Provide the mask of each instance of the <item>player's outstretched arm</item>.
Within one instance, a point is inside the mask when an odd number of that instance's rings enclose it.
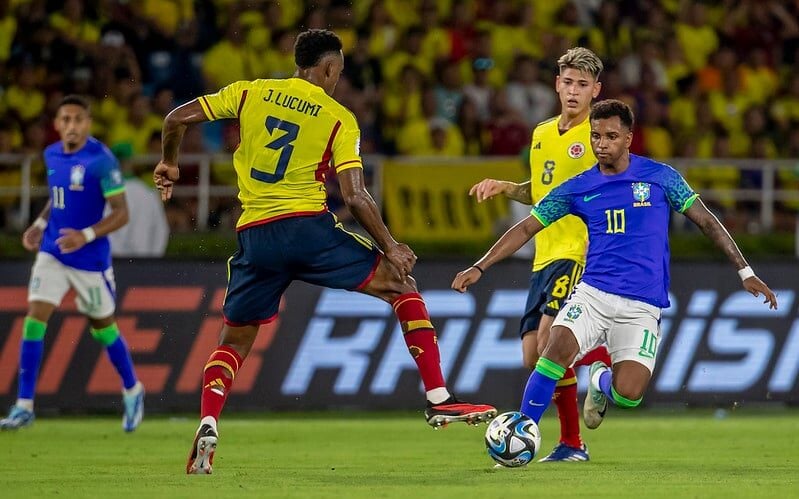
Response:
[[[475,196],[478,204],[499,194],[503,194],[510,199],[528,205],[532,205],[531,188],[531,184],[529,180],[522,183],[517,183],[492,179],[485,179],[471,187],[468,195]]]
[[[457,274],[451,285],[451,288],[462,293],[472,284],[478,281],[489,267],[513,254],[527,242],[537,233],[544,228],[543,224],[536,218],[531,215],[515,225],[502,236],[478,262]]]
[[[51,205],[51,201],[49,199],[46,204],[35,221],[31,225],[22,235],[22,243],[24,248],[29,251],[38,251],[42,238],[44,230],[47,225],[49,217]]]
[[[186,128],[191,124],[209,121],[198,100],[195,99],[174,109],[165,117],[162,129],[162,158],[154,170],[153,178],[156,185],[161,194],[161,199],[165,201],[171,198],[173,185],[179,179],[178,158],[179,148]]]
[[[770,309],[777,309],[777,300],[775,295],[765,283],[756,276],[746,261],[739,248],[726,229],[712,212],[708,210],[701,199],[697,198],[693,204],[684,212],[685,216],[697,225],[707,237],[711,239],[725,254],[734,265],[738,271],[745,289],[756,297],[762,293],[765,298],[764,303],[769,303]]]
[[[340,187],[344,201],[355,219],[372,237],[384,253],[387,259],[398,271],[397,278],[402,281],[410,274],[416,262],[417,258],[413,251],[405,244],[397,242],[392,236],[381,217],[380,212],[374,200],[365,186],[362,168],[349,168],[338,173]]]

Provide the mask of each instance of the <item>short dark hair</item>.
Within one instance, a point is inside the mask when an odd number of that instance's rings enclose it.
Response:
[[[630,107],[625,103],[619,100],[613,99],[607,99],[595,103],[592,107],[590,113],[590,120],[607,119],[617,116],[623,125],[632,130],[634,123],[634,116]]]
[[[333,31],[322,29],[311,29],[298,34],[295,44],[294,52],[296,65],[300,68],[309,68],[317,65],[325,54],[332,52],[338,52],[342,50],[342,43],[339,37]]]
[[[59,103],[58,109],[66,105],[75,105],[79,106],[83,108],[90,114],[91,110],[89,101],[85,98],[79,95],[74,94],[70,94],[63,97]]]

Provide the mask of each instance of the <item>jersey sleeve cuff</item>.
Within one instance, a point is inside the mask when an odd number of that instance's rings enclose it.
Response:
[[[217,119],[210,107],[205,96],[201,96],[201,97],[197,99],[205,115],[208,120],[212,121]]]
[[[347,161],[335,166],[336,172],[340,172],[347,169],[354,168],[363,168],[362,162],[359,158],[358,160]]]
[[[534,207],[531,211],[531,216],[532,216],[538,220],[544,227],[548,227],[551,223],[545,219],[541,214],[537,212],[535,208]]]
[[[682,213],[684,212],[692,206],[695,201],[699,196],[699,195],[695,193],[684,202],[679,212]]]
[[[116,188],[106,191],[103,192],[104,197],[107,198],[117,195],[124,192],[125,191],[125,187],[124,186]]]

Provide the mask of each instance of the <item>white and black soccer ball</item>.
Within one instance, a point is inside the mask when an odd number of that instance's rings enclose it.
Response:
[[[526,465],[535,458],[541,445],[541,435],[537,424],[531,419],[520,412],[515,411],[501,414],[492,420],[487,429],[485,439],[488,454],[495,461],[504,467],[518,467]]]

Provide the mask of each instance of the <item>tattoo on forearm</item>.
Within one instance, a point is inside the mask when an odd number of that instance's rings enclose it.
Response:
[[[506,196],[513,200],[525,204],[530,205],[532,204],[531,191],[531,181],[527,181],[513,186],[507,191]]]
[[[746,261],[743,256],[737,245],[725,228],[714,215],[710,214],[710,216],[705,218],[700,225],[700,227],[704,234],[714,242],[716,246],[720,248],[734,265],[739,269],[747,266]]]

